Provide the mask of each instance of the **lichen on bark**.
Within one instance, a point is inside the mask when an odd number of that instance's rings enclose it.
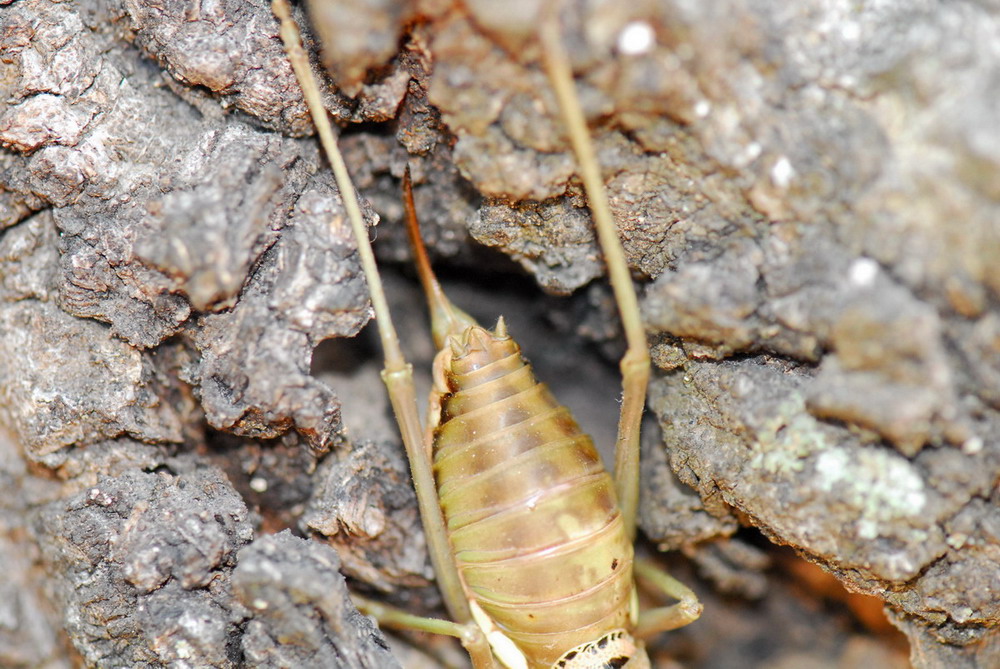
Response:
[[[317,661],[336,646],[357,665],[387,661],[377,637],[354,615],[335,573],[339,567],[399,601],[420,606],[428,565],[402,538],[417,531],[399,451],[381,440],[384,404],[369,401],[345,433],[337,394],[383,395],[378,376],[318,373],[312,355],[323,340],[354,335],[368,319],[367,293],[337,190],[310,134],[309,120],[266,2],[21,1],[0,3],[0,421],[12,438],[0,441],[0,473],[15,492],[5,509],[0,555],[32,554],[49,576],[19,561],[11,570],[25,594],[18,635],[0,630],[0,665],[67,666],[60,626],[87,665],[192,662],[215,667]],[[989,666],[997,645],[1000,476],[1000,149],[994,52],[1000,20],[983,5],[734,2],[567,3],[560,19],[626,254],[638,286],[655,365],[649,405],[663,432],[647,434],[642,526],[654,543],[683,550],[720,589],[747,597],[792,597],[738,528],[749,525],[886,605],[909,638],[916,666]],[[404,260],[398,178],[411,167],[425,237],[435,254],[498,294],[521,275],[477,246],[498,248],[549,293],[583,295],[541,310],[558,332],[528,354],[540,365],[621,350],[584,196],[533,36],[542,4],[372,1],[313,3],[307,42],[384,261]],[[615,393],[613,382],[565,384],[594,406]],[[686,657],[692,666],[728,666],[722,652],[696,646]],[[343,556],[285,535],[268,536],[284,527],[330,541]],[[797,652],[849,652],[819,643],[811,649],[774,648],[771,663]],[[537,292],[515,289],[512,310],[531,312]],[[293,575],[298,569],[330,585],[330,597]],[[507,299],[467,288],[480,308]],[[285,648],[271,641],[282,634],[299,634],[304,643]],[[195,547],[212,547],[208,563],[193,558]],[[638,31],[652,39],[641,48],[629,41]],[[55,616],[43,592],[56,593]],[[261,597],[277,609],[254,609]]]

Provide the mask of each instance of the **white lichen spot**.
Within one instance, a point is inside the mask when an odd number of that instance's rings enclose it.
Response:
[[[753,431],[758,450],[750,463],[751,467],[763,470],[773,474],[786,475],[803,471],[807,459],[816,453],[825,453],[831,451],[831,447],[815,419],[803,413],[804,406],[802,396],[794,395],[783,401],[772,415],[761,418]]]
[[[877,524],[867,519],[861,519],[856,523],[858,537],[867,540],[872,540],[878,537],[878,529]]]
[[[190,644],[185,640],[178,640],[174,646],[174,650],[178,658],[183,659],[189,659],[194,656],[194,650]]]
[[[262,599],[254,599],[251,604],[254,609],[261,610],[266,610],[269,606],[268,602]]]
[[[870,287],[874,282],[879,270],[878,263],[872,258],[861,257],[854,260],[848,270],[848,278],[851,284],[858,287]]]
[[[907,579],[912,577],[917,566],[910,555],[905,551],[898,551],[890,554],[883,559],[882,570],[888,579]]]
[[[744,164],[750,163],[760,156],[762,152],[762,147],[760,143],[756,142],[751,142],[745,147],[743,157],[745,162]]]
[[[837,78],[836,81],[838,86],[847,89],[851,89],[855,88],[858,84],[859,78],[848,74],[845,74]]]
[[[795,175],[795,171],[787,157],[782,155],[775,162],[771,170],[771,178],[772,182],[776,187],[784,189],[788,187],[792,179]]]
[[[694,111],[697,117],[704,118],[708,116],[711,111],[711,104],[709,101],[702,99],[697,102],[694,107]]]
[[[968,540],[968,535],[958,532],[949,535],[946,540],[949,546],[955,549],[959,549],[963,547]]]
[[[618,49],[622,54],[629,55],[640,55],[646,53],[651,50],[655,43],[655,35],[651,26],[646,21],[634,21],[627,24],[619,34],[617,42]]]
[[[750,397],[756,390],[756,386],[752,379],[746,376],[736,378],[733,388],[733,395],[738,398]]]
[[[847,455],[841,450],[835,450],[822,453],[817,459],[815,466],[817,473],[821,475],[821,481],[824,492],[829,492],[833,482],[844,478],[847,466]]]
[[[923,479],[911,463],[894,453],[871,448],[856,449],[833,449],[822,453],[815,461],[816,484],[819,489],[837,496],[845,503],[859,509],[858,532],[863,538],[870,539],[878,536],[878,525],[907,517],[918,517],[923,511],[928,501]]]
[[[751,466],[756,469],[761,469],[772,474],[783,475],[790,475],[802,471],[804,467],[802,460],[793,454],[788,453],[780,450],[774,450],[762,454],[758,454],[751,462]]]
[[[955,621],[961,624],[967,622],[972,617],[974,612],[972,608],[968,606],[963,606],[956,609],[952,612],[952,616]]]
[[[262,477],[253,477],[249,483],[250,488],[255,492],[260,493],[266,492],[268,488],[268,483],[266,479]]]
[[[963,442],[961,449],[964,454],[969,455],[974,455],[979,454],[982,450],[984,445],[983,440],[979,437],[972,437]]]
[[[855,41],[859,39],[861,34],[861,29],[859,23],[852,21],[846,21],[839,25],[841,36],[845,41]]]

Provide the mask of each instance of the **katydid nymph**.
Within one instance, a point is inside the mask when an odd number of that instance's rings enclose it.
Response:
[[[560,35],[557,12],[548,10],[538,28],[542,65],[552,85],[574,151],[629,346],[621,363],[623,393],[613,477],[605,470],[591,440],[532,372],[500,317],[494,329],[486,329],[449,302],[432,273],[419,236],[408,173],[403,182],[409,228],[422,281],[429,300],[436,347],[428,424],[421,426],[410,366],[402,356],[358,202],[285,0],[273,0],[287,50],[331,164],[356,238],[383,347],[385,382],[408,457],[435,572],[452,622],[419,618],[359,598],[360,607],[384,623],[457,636],[469,652],[476,669],[491,667],[589,669],[650,666],[642,640],[650,635],[687,624],[700,616],[701,604],[685,585],[633,556],[639,485],[639,427],[651,365],[636,297]],[[635,586],[636,573],[678,601],[672,605],[640,614]]]

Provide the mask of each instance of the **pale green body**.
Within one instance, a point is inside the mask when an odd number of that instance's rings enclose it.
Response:
[[[633,549],[617,504],[613,478],[608,475],[589,436],[583,433],[571,415],[534,376],[514,340],[472,325],[455,338],[457,346],[444,346],[435,363],[436,385],[432,405],[433,462],[439,497],[457,566],[467,593],[525,655],[532,667],[550,667],[569,650],[613,632],[632,628]]]

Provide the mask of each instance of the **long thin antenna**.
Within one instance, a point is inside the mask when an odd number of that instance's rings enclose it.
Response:
[[[423,430],[420,424],[412,378],[412,368],[402,354],[388,307],[366,227],[352,182],[335,139],[305,53],[302,48],[300,34],[291,14],[287,0],[272,0],[272,10],[281,23],[280,32],[287,53],[308,105],[315,126],[332,167],[354,234],[368,284],[384,354],[385,366],[381,376],[387,386],[406,450],[433,566],[449,612],[460,623],[471,621],[472,617],[448,542],[446,529],[441,509],[437,502],[436,488],[429,458],[423,443]]]

